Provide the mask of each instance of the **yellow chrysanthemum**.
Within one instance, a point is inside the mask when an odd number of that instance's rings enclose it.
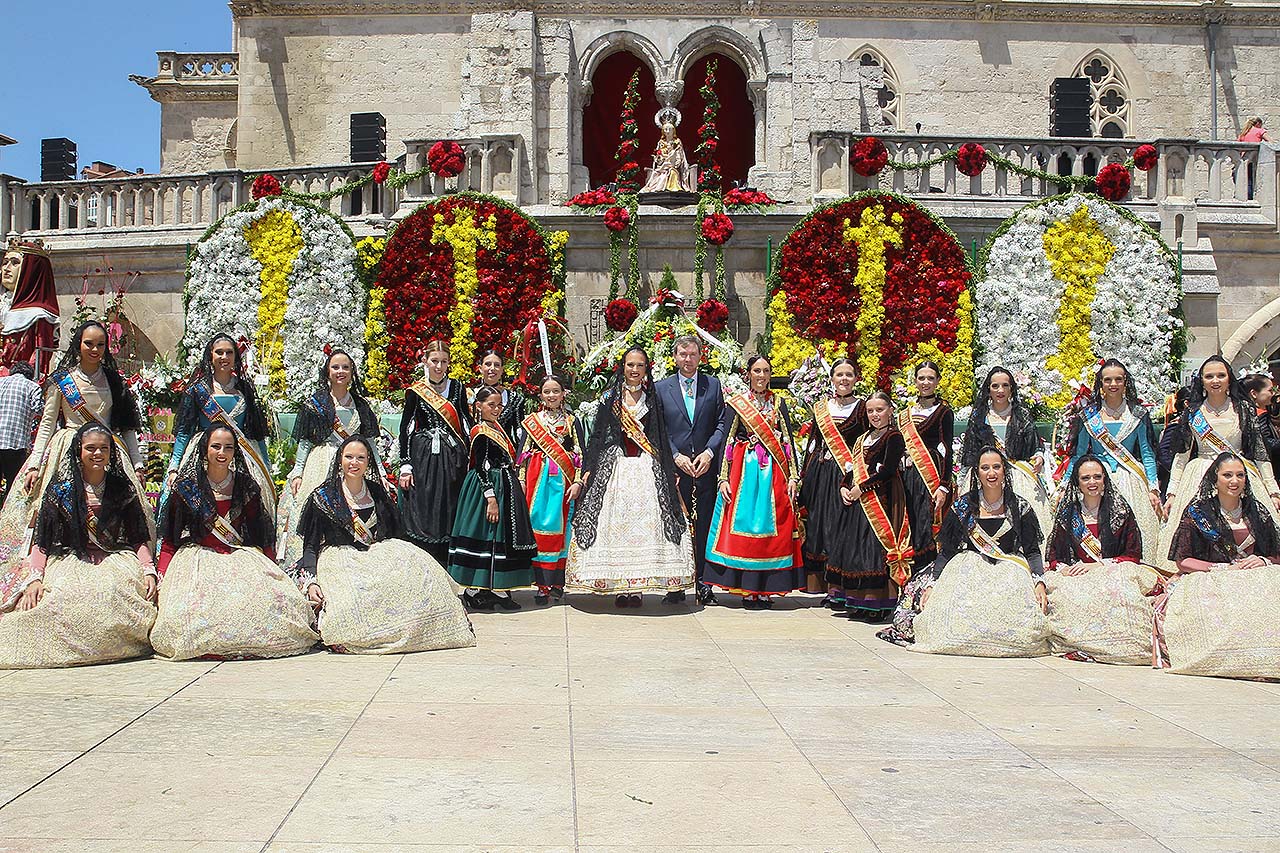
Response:
[[[295,261],[304,247],[301,230],[291,214],[283,210],[272,210],[245,228],[245,237],[253,257],[260,263],[261,299],[258,306],[258,329],[255,346],[262,362],[266,367],[273,396],[284,397],[286,390],[286,380],[283,357],[283,339],[280,332],[288,304],[289,279]]]
[[[1060,409],[1069,402],[1073,394],[1069,381],[1082,379],[1085,368],[1097,361],[1090,339],[1092,305],[1096,292],[1096,284],[1114,255],[1116,248],[1089,213],[1087,207],[1082,205],[1065,220],[1055,223],[1047,229],[1042,239],[1044,250],[1054,276],[1066,285],[1061,300],[1057,318],[1060,340],[1058,350],[1046,360],[1046,367],[1059,372],[1064,380],[1062,389],[1048,398],[1049,406]]]
[[[874,387],[880,366],[880,344],[885,319],[884,300],[884,289],[886,278],[886,246],[901,247],[903,243],[901,226],[904,220],[901,214],[895,213],[887,219],[884,206],[877,204],[864,208],[859,217],[859,224],[854,227],[849,219],[843,221],[843,238],[845,242],[856,243],[858,250],[858,270],[853,281],[861,299],[861,308],[854,324],[859,333],[857,362],[862,383],[869,389]]]
[[[774,374],[788,374],[797,369],[804,360],[815,353],[814,346],[799,336],[795,329],[793,319],[786,305],[786,293],[778,289],[771,298],[766,311],[771,324],[772,348],[770,354],[770,361]]]
[[[481,226],[476,224],[474,211],[455,207],[453,224],[445,224],[443,213],[436,213],[433,220],[431,243],[449,243],[453,252],[456,302],[448,313],[452,335],[450,347],[451,376],[462,381],[470,378],[475,366],[476,343],[470,334],[475,315],[474,302],[479,289],[479,273],[477,263],[478,248],[496,249],[496,215],[490,215]]]

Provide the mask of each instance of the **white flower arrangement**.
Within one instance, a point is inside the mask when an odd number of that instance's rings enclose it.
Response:
[[[976,286],[975,300],[981,352],[974,370],[979,380],[996,364],[1025,372],[1024,398],[1045,400],[1069,388],[1062,375],[1045,364],[1061,346],[1058,314],[1066,284],[1054,275],[1044,244],[1046,230],[1084,208],[1115,250],[1095,284],[1090,313],[1089,343],[1098,358],[1114,357],[1125,363],[1143,399],[1160,399],[1172,381],[1170,363],[1171,343],[1182,322],[1173,314],[1182,295],[1173,262],[1159,239],[1104,200],[1077,193],[1024,209],[990,247],[985,277]]]
[[[336,219],[317,208],[282,198],[261,199],[254,207],[227,215],[213,232],[197,244],[189,265],[186,325],[183,341],[190,365],[199,359],[206,342],[215,334],[224,332],[235,338],[255,339],[258,331],[258,305],[261,299],[261,265],[254,257],[244,232],[256,221],[273,210],[287,211],[297,225],[304,245],[293,262],[289,278],[289,300],[281,330],[287,392],[290,400],[300,400],[315,392],[325,344],[347,351],[359,367],[364,361],[365,294],[357,275],[356,250],[349,234]]]

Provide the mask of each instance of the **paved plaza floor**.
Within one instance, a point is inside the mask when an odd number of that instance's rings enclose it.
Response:
[[[1280,851],[1280,684],[1215,680],[1056,659],[990,660],[925,656],[876,641],[873,627],[832,617],[806,597],[789,599],[774,610],[666,608],[651,596],[642,610],[615,612],[611,600],[574,600],[570,606],[475,616],[478,648],[382,658],[317,654],[275,661],[172,663],[150,660],[72,670],[0,672],[0,851],[272,853],[487,851],[506,853],[818,851],[1090,851]]]

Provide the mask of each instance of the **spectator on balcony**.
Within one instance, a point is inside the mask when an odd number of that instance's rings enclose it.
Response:
[[[1263,118],[1256,116],[1249,119],[1246,123],[1238,139],[1241,142],[1259,143],[1264,142],[1272,142],[1271,138],[1263,126]]]

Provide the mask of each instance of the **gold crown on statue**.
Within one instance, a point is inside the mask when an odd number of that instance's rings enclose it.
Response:
[[[38,238],[26,238],[15,236],[10,236],[7,242],[6,251],[17,251],[48,256],[48,249],[42,239]]]

